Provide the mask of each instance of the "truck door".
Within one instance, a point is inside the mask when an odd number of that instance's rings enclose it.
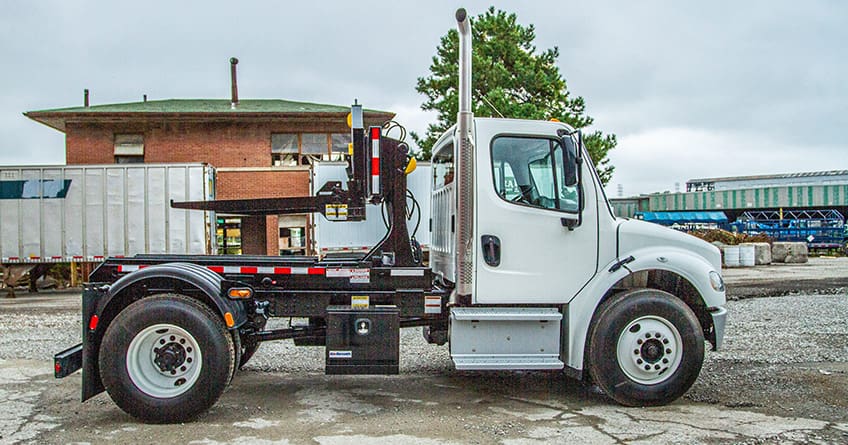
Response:
[[[499,135],[485,137],[485,126],[478,126],[479,141],[490,141],[487,153],[479,146],[477,196],[478,200],[475,302],[490,304],[562,303],[570,300],[596,274],[598,251],[597,213],[596,194],[588,159],[583,163],[582,184],[567,188],[562,149],[557,136]],[[570,231],[565,222],[582,218],[582,224]],[[580,192],[584,203],[581,214]]]

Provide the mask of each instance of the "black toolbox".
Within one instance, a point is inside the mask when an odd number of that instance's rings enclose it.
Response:
[[[395,306],[373,306],[366,308],[356,308],[349,306],[329,306],[327,310],[327,324],[325,374],[399,374],[399,309]]]

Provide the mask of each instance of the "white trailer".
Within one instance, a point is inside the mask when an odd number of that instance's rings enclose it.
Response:
[[[119,257],[140,254],[203,254],[216,253],[214,214],[170,208],[170,200],[214,200],[215,168],[205,164],[131,164],[124,165],[0,166],[0,263],[5,266],[63,262],[98,262],[109,256]]]
[[[313,251],[322,256],[333,252],[366,251],[377,244],[386,233],[387,229],[379,206],[366,206],[366,217],[365,221],[339,223],[319,216],[314,218],[313,235]],[[415,198],[418,205],[407,222],[408,231],[426,251],[430,242],[429,222],[430,218],[431,166],[429,162],[419,162],[415,170],[407,176],[407,188]],[[312,195],[316,195],[321,186],[331,181],[347,182],[346,162],[317,162],[313,165],[312,176]],[[408,208],[413,209],[412,199],[407,199]]]

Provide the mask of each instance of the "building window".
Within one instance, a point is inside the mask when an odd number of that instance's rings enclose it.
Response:
[[[328,139],[328,134],[305,133],[301,135],[301,154],[318,155],[323,155],[328,154],[329,150]]]
[[[140,163],[144,163],[144,138],[143,134],[115,134],[114,151],[115,163],[119,164]]]
[[[299,149],[300,143],[298,134],[290,133],[271,134],[271,142],[272,164],[274,166],[297,165],[299,162]]]
[[[331,148],[330,159],[336,161],[344,160],[344,156],[349,153],[349,145],[351,141],[351,137],[349,133],[341,133],[337,134],[331,134]]]
[[[279,231],[279,255],[306,255],[309,239],[307,235],[308,219],[308,215],[279,215],[278,219]]]
[[[348,145],[350,141],[350,135],[342,133],[272,133],[271,138],[271,148],[272,166],[308,165],[315,161],[343,160],[348,151]]]
[[[230,255],[237,255],[242,254],[241,237],[241,218],[227,217],[217,217],[216,232],[217,250],[219,254]]]

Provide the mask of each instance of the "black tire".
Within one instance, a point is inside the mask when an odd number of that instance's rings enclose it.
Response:
[[[117,315],[105,332],[99,355],[99,367],[102,380],[108,394],[122,410],[143,421],[153,423],[175,423],[188,421],[207,411],[216,402],[231,380],[235,366],[235,351],[233,339],[218,315],[200,301],[178,294],[162,294],[140,300],[130,305]],[[169,370],[160,372],[163,363]],[[168,353],[160,355],[158,351],[167,349]],[[155,356],[160,362],[146,358]]]
[[[242,360],[242,355],[243,349],[241,337],[238,331],[234,330],[232,333],[232,339],[234,347],[234,362],[237,366],[233,366],[233,370],[229,383],[228,381],[227,387],[231,383],[234,378],[237,371],[241,368],[240,364]]]
[[[704,336],[699,322],[693,311],[678,298],[664,291],[649,289],[643,289],[615,295],[600,305],[597,311],[590,329],[587,355],[589,372],[592,379],[608,395],[620,404],[628,406],[655,406],[668,404],[682,396],[695,382],[700,372],[704,357]]]
[[[241,346],[240,356],[238,365],[238,369],[242,369],[248,362],[253,356],[260,346],[260,342],[253,340],[246,339],[242,341]]]

